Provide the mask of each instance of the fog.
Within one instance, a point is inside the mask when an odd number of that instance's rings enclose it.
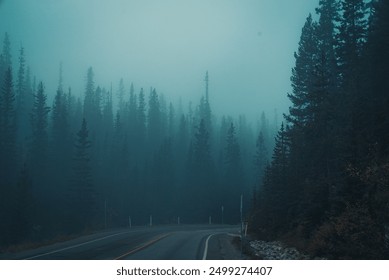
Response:
[[[389,197],[389,144],[388,75],[389,1],[385,0],[118,0],[107,1],[74,0],[0,0],[0,228],[0,259],[10,257],[1,253],[40,245],[98,231],[142,227],[145,244],[153,246],[157,232],[172,242],[150,250],[171,260],[178,255],[162,254],[163,249],[176,252],[175,248],[190,248],[199,253],[203,245],[194,245],[186,234],[184,239],[171,234],[177,227],[187,228],[194,239],[207,244],[214,231],[199,237],[203,227],[238,228],[246,224],[249,235],[264,241],[278,241],[298,249],[311,259],[388,259]],[[135,239],[131,246],[122,238],[105,245],[85,246],[92,254],[78,254],[85,259],[99,251],[104,258],[118,259],[116,255],[126,256],[138,250],[139,241],[129,235],[127,240]],[[221,252],[227,247],[246,245],[234,237],[219,243]],[[62,258],[76,258],[77,254],[62,255],[63,250],[57,250]],[[161,225],[168,225],[161,231],[153,229]],[[290,258],[282,253],[281,258]]]
[[[220,223],[236,224],[255,207],[256,193],[261,187],[270,163],[277,165],[277,154],[285,143],[285,126],[281,125],[282,115],[289,107],[287,93],[291,91],[291,76],[302,27],[309,13],[315,11],[315,1],[204,1],[78,1],[2,1],[0,12],[0,31],[3,41],[0,58],[0,196],[0,219],[5,221],[0,227],[0,232],[5,232],[0,247],[31,240],[38,242],[61,234],[128,226],[129,216],[135,226],[146,225],[152,215],[154,224],[172,224],[178,221],[188,224]]]
[[[72,87],[73,93],[82,95],[85,89],[86,71],[89,66],[93,67],[97,84],[109,88],[111,84],[116,92],[120,78],[124,79],[127,89],[132,81],[136,89],[154,87],[171,100],[197,101],[204,92],[204,75],[208,69],[210,77],[210,99],[214,113],[235,115],[243,113],[249,116],[257,116],[263,110],[272,115],[276,107],[280,113],[286,111],[289,105],[286,93],[290,91],[290,77],[301,29],[308,13],[313,13],[318,1],[308,0],[245,0],[183,1],[135,0],[95,1],[5,0],[0,2],[0,34],[9,33],[11,41],[13,59],[16,66],[20,45],[25,48],[27,62],[38,81],[44,81],[49,99],[53,97],[58,83],[59,66],[62,61],[65,87]]]

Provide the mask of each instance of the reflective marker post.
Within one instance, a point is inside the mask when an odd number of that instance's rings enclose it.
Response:
[[[224,206],[221,206],[222,217],[220,218],[222,218],[221,221],[222,226],[224,223]]]
[[[105,199],[104,204],[104,227],[106,230],[107,226],[107,202]]]
[[[243,194],[241,194],[240,201],[240,215],[241,231],[241,257],[243,257]]]

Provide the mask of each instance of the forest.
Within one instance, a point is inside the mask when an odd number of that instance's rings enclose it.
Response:
[[[290,76],[291,91],[286,94],[290,102],[289,111],[284,113],[282,124],[276,114],[269,116],[268,109],[258,104],[258,116],[254,121],[244,115],[217,115],[213,112],[209,85],[212,81],[212,73],[204,69],[204,76],[192,78],[203,83],[203,90],[194,101],[171,100],[154,88],[136,84],[118,77],[115,83],[101,85],[95,76],[99,69],[85,69],[84,92],[73,92],[71,87],[64,87],[62,63],[58,68],[57,92],[47,92],[44,81],[37,80],[29,66],[24,47],[20,47],[17,58],[12,57],[12,34],[4,33],[0,66],[0,248],[75,234],[89,233],[101,229],[123,227],[149,225],[151,218],[154,224],[200,223],[235,224],[240,223],[240,197],[243,196],[244,214],[252,237],[267,241],[279,240],[314,257],[330,259],[389,259],[389,0],[320,0],[315,13],[307,16],[294,57],[296,61]]]
[[[160,224],[220,223],[237,224],[240,220],[240,200],[242,194],[247,212],[254,185],[259,183],[264,168],[269,158],[277,128],[276,117],[270,122],[263,111],[255,123],[250,123],[243,114],[236,119],[228,115],[217,117],[212,112],[209,96],[208,84],[211,80],[208,71],[204,73],[204,92],[200,92],[198,102],[185,104],[180,100],[175,104],[169,101],[153,87],[148,90],[137,88],[131,83],[128,89],[121,78],[114,92],[112,84],[107,88],[97,85],[92,67],[85,71],[85,92],[75,95],[70,88],[64,89],[61,65],[59,69],[58,87],[55,93],[46,93],[44,82],[35,80],[28,66],[23,47],[19,49],[18,65],[12,66],[10,35],[4,35],[3,50],[0,59],[0,75],[2,79],[0,127],[1,155],[0,193],[2,247],[25,242],[37,242],[63,235],[86,233],[100,229],[139,225]],[[51,107],[48,100],[51,94]]]
[[[389,2],[385,0],[366,2],[361,0],[321,0],[317,9],[317,21],[312,15],[308,16],[302,31],[298,48],[295,54],[296,63],[291,76],[292,91],[288,96],[292,104],[277,135],[271,162],[266,168],[263,182],[256,196],[251,218],[255,225],[253,229],[261,239],[280,239],[315,256],[333,259],[389,259],[389,215],[389,85],[388,81],[389,65]]]

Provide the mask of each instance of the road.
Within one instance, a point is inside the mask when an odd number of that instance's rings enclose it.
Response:
[[[0,259],[23,259],[46,260],[98,260],[121,259],[152,260],[176,260],[217,259],[240,259],[240,253],[236,246],[232,245],[235,236],[238,234],[238,227],[234,226],[200,225],[178,225],[174,226],[137,227],[130,229],[124,229],[101,232],[81,237],[71,240],[27,251],[12,254],[10,253],[0,255]]]

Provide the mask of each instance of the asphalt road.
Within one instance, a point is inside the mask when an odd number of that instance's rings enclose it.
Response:
[[[239,229],[235,226],[199,225],[178,225],[174,226],[164,226],[140,227],[101,232],[81,237],[71,240],[27,251],[16,253],[1,254],[0,259],[23,259],[46,260],[102,260],[125,259],[148,260],[182,260],[186,259],[190,260],[203,259],[240,259],[240,253],[237,247],[233,244]]]

